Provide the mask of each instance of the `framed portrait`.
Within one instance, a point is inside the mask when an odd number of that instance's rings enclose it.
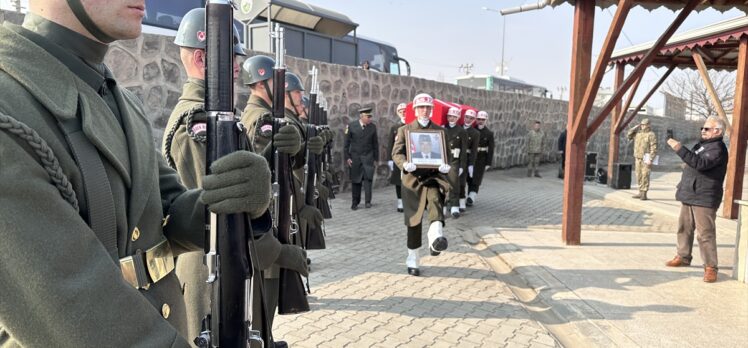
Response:
[[[407,161],[415,164],[417,168],[433,169],[437,169],[443,164],[447,163],[446,141],[444,138],[444,133],[436,129],[424,129],[416,131],[412,130],[407,131],[406,137],[407,155]]]

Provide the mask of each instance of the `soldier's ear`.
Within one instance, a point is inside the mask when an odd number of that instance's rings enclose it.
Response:
[[[205,51],[201,49],[195,49],[192,54],[193,62],[197,67],[202,68],[200,69],[205,68],[206,60],[206,58]]]

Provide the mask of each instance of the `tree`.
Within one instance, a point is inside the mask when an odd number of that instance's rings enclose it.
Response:
[[[669,78],[664,91],[685,100],[687,104],[686,109],[686,115],[691,115],[706,118],[710,116],[718,116],[717,110],[713,104],[711,97],[698,71],[694,70],[683,70],[678,72],[674,72]],[[731,115],[733,108],[734,95],[736,84],[736,76],[734,72],[718,71],[709,71],[708,74],[716,92],[718,98],[721,102],[726,114]]]

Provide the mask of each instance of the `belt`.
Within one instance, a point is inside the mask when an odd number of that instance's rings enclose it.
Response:
[[[478,147],[478,152],[486,152],[488,151],[488,147]]]
[[[468,154],[472,153],[471,152],[471,149],[467,149],[466,152]]]
[[[165,239],[144,252],[139,249],[131,256],[120,259],[120,266],[123,277],[130,285],[137,289],[148,289],[150,285],[159,281],[174,270],[174,258],[169,242]]]

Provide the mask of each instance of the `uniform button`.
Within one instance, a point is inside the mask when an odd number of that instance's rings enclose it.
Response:
[[[162,315],[165,319],[169,319],[168,318],[170,314],[170,307],[169,305],[165,303],[162,307]]]
[[[135,227],[132,233],[131,240],[132,241],[134,242],[139,239],[140,235],[140,231],[138,227]]]

